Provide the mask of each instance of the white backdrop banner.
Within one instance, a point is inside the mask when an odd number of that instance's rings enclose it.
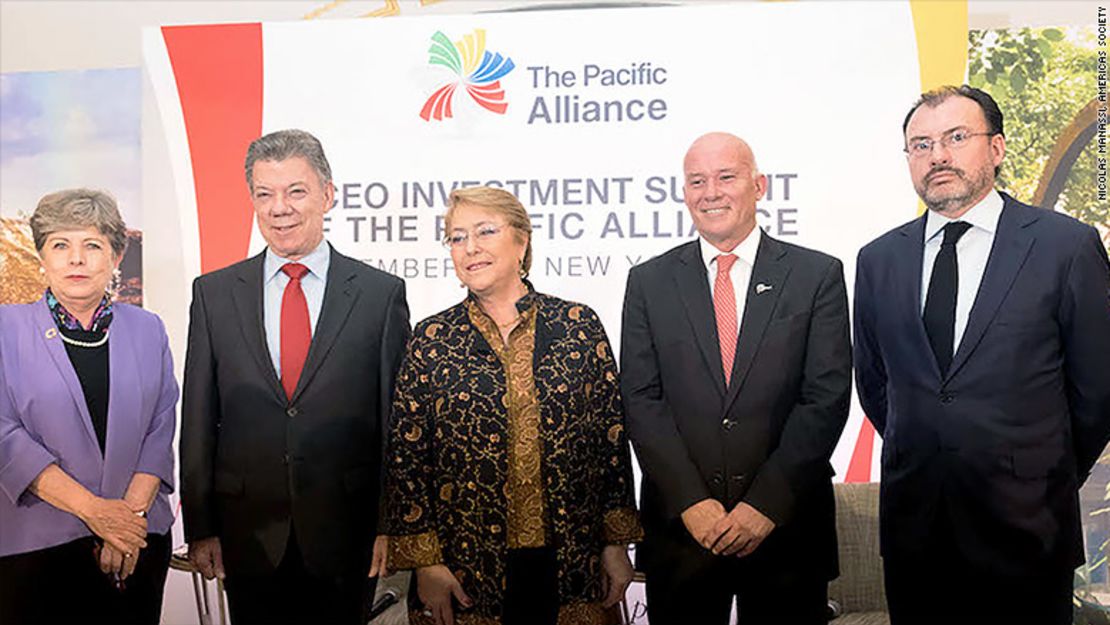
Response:
[[[597,310],[618,350],[625,278],[630,267],[696,236],[682,200],[682,156],[693,139],[707,131],[729,131],[748,140],[769,183],[759,207],[758,223],[773,237],[823,250],[843,259],[850,289],[856,251],[872,237],[912,217],[916,201],[901,152],[901,119],[920,91],[914,28],[908,2],[883,3],[750,3],[697,7],[563,11],[161,28],[144,31],[148,95],[144,187],[150,220],[168,219],[181,245],[175,272],[148,296],[154,310],[187,308],[191,278],[260,251],[265,246],[253,223],[242,167],[247,142],[260,134],[294,126],[320,137],[333,167],[337,201],[327,221],[327,237],[339,250],[406,279],[414,322],[464,297],[440,238],[446,196],[454,187],[490,184],[515,192],[532,215],[534,230],[533,282],[538,290],[585,303]],[[842,477],[862,418],[856,408],[833,462]]]

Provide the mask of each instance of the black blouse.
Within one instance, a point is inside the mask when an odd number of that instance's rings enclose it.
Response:
[[[96,347],[88,347],[81,345],[75,345],[67,341],[64,342],[68,356],[80,382],[94,430],[102,453],[105,451],[109,396],[109,346],[107,341]],[[65,328],[58,328],[65,338],[85,343],[98,343],[104,338],[107,330],[95,331],[88,331]]]

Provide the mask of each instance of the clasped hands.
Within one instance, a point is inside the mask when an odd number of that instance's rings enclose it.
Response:
[[[716,555],[734,555],[738,557],[744,557],[754,552],[776,525],[773,521],[751,505],[741,501],[730,511],[726,511],[722,504],[714,499],[708,498],[695,503],[682,512],[681,517],[688,532],[699,544]]]
[[[124,580],[134,572],[140,550],[146,547],[147,520],[142,514],[143,507],[133,506],[123,500],[94,497],[90,499],[85,508],[81,510],[79,516],[93,532],[104,541],[96,554],[99,566],[103,573],[117,575],[119,581]]]

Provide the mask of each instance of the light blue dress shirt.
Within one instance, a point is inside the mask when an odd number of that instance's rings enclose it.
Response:
[[[925,239],[920,307],[923,314],[933,267],[942,243],[944,226],[953,221],[967,222],[972,225],[956,244],[958,283],[954,336],[953,355],[957,351],[968,322],[970,313],[980,286],[994,240],[1004,203],[1002,196],[993,190],[978,203],[957,219],[950,219],[933,211],[928,212],[925,228]]]
[[[264,324],[267,344],[274,368],[279,380],[281,376],[280,355],[280,340],[281,306],[285,289],[291,279],[280,269],[287,263],[297,262],[307,267],[309,271],[301,280],[302,289],[306,297],[312,331],[314,335],[322,306],[326,284],[326,278],[330,263],[331,249],[324,238],[313,251],[299,261],[290,261],[279,256],[270,248],[265,251],[263,271],[263,304]]]

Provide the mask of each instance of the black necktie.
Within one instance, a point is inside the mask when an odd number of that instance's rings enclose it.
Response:
[[[947,372],[953,356],[954,332],[958,286],[958,266],[955,245],[972,225],[965,222],[951,222],[944,227],[944,236],[941,247],[934,263],[928,289],[924,312],[924,322],[931,346],[943,377]]]

